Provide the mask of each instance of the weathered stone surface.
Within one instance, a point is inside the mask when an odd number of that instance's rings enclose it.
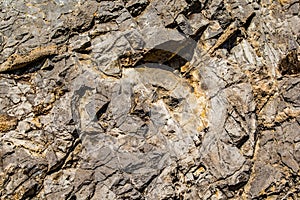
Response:
[[[0,193],[1,199],[300,199],[300,138],[299,134],[300,126],[300,32],[299,1],[228,1],[178,0],[174,1],[142,0],[96,0],[91,1],[63,0],[46,1],[22,0],[17,1],[5,0],[0,2]]]

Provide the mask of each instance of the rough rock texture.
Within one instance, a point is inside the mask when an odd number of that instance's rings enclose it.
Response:
[[[300,199],[300,32],[299,1],[286,0],[266,1],[244,0],[240,1],[202,0],[91,0],[87,1],[75,0],[1,0],[0,5],[0,158],[0,199],[150,199]]]

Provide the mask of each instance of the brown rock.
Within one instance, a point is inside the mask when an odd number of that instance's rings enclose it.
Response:
[[[5,114],[0,114],[0,132],[5,132],[15,129],[18,123],[18,121],[16,117],[13,117],[9,115]]]

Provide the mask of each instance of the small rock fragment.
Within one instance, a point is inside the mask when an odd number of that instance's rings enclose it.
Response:
[[[15,129],[18,123],[18,121],[16,117],[13,117],[9,115],[5,114],[0,114],[0,132],[7,132],[11,130]]]

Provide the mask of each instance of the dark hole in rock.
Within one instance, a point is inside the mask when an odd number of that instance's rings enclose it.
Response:
[[[187,9],[184,12],[184,14],[189,15],[195,13],[200,13],[202,8],[201,2],[198,0],[186,0],[186,1],[189,5]]]
[[[70,30],[67,28],[58,28],[51,37],[53,39],[60,38],[58,37],[64,36],[69,34]]]
[[[26,199],[30,199],[35,196],[38,190],[39,186],[37,183],[35,184],[28,190],[24,193],[21,199],[24,200]]]
[[[138,16],[139,15],[144,11],[147,6],[148,6],[149,2],[145,1],[146,2],[139,2],[130,6],[127,7],[128,10],[130,14],[134,17]]]
[[[72,119],[66,124],[69,125],[75,125],[75,123],[74,119]]]
[[[69,67],[60,72],[58,76],[60,77],[64,77],[63,78],[67,75],[68,71],[70,68]]]
[[[145,53],[141,59],[137,62],[136,66],[145,64],[146,63],[156,63],[166,65],[175,70],[181,71],[180,70],[180,68],[190,61],[192,58],[194,54],[194,50],[196,46],[196,42],[189,38],[183,41],[169,41],[156,46],[156,47],[152,49]]]
[[[163,98],[165,103],[172,109],[175,109],[180,104],[183,99],[181,99],[175,98],[171,96],[167,96]]]
[[[96,115],[96,119],[99,120],[104,113],[106,113],[107,110],[110,103],[111,102],[109,102],[105,103],[97,112]]]
[[[191,61],[194,54],[194,52],[197,43],[191,38],[187,38],[181,41],[169,41],[158,45],[153,48],[148,50],[146,49],[138,51],[134,53],[126,53],[120,56],[116,62],[118,63],[120,67],[131,67],[135,68],[142,67],[158,68],[169,71],[174,72],[180,72],[182,67],[188,67],[189,61]],[[187,70],[181,73],[186,75],[189,69],[190,68],[186,68]]]
[[[233,47],[237,45],[238,41],[237,38],[241,36],[241,32],[242,31],[238,30],[232,34],[232,36],[227,39],[220,47],[221,49],[224,48],[222,49],[227,49],[229,53]]]
[[[139,117],[145,121],[147,121],[147,118],[151,116],[151,113],[148,111],[146,111],[142,109],[136,109],[132,112],[130,113]]]
[[[253,19],[256,15],[256,14],[254,11],[247,19],[243,26],[246,30],[248,29]]]
[[[43,70],[50,71],[52,71],[54,69],[54,65],[53,64],[49,64],[47,67],[43,68]]]
[[[194,35],[190,35],[192,36],[190,37],[196,41],[199,41],[202,35],[207,28],[208,28],[209,24],[208,24],[204,26],[199,28]]]
[[[70,197],[70,200],[76,200],[78,198],[74,195]]]
[[[279,70],[282,75],[291,75],[300,73],[300,62],[298,58],[297,51],[295,48],[294,50],[292,50],[285,56],[281,59],[278,65],[278,68]]]
[[[174,22],[169,24],[164,27],[170,29],[175,29],[178,25],[175,21]]]
[[[230,191],[234,191],[238,190],[242,187],[248,182],[249,178],[249,174],[245,173],[247,172],[242,172],[237,178],[237,184],[233,185],[229,185],[229,189]]]
[[[164,63],[166,62],[174,56],[174,53],[161,49],[152,49],[146,53],[140,63]]]
[[[87,54],[91,52],[92,50],[88,47],[91,47],[91,43],[92,42],[88,41],[86,42],[79,47],[74,49],[73,51],[84,54]]]
[[[46,57],[42,57],[31,62],[25,65],[18,69],[7,71],[2,73],[4,73],[4,74],[21,75],[26,74],[33,73],[41,69],[42,67],[45,71],[46,70],[51,71],[54,67],[53,65],[49,64],[44,68],[43,67],[46,61],[47,63],[47,58],[51,59],[54,56],[48,56]]]
[[[71,133],[74,138],[79,138],[79,134],[77,130],[75,130]]]
[[[241,148],[249,138],[249,135],[246,135],[243,137],[238,141],[237,142],[236,144],[237,148]]]

